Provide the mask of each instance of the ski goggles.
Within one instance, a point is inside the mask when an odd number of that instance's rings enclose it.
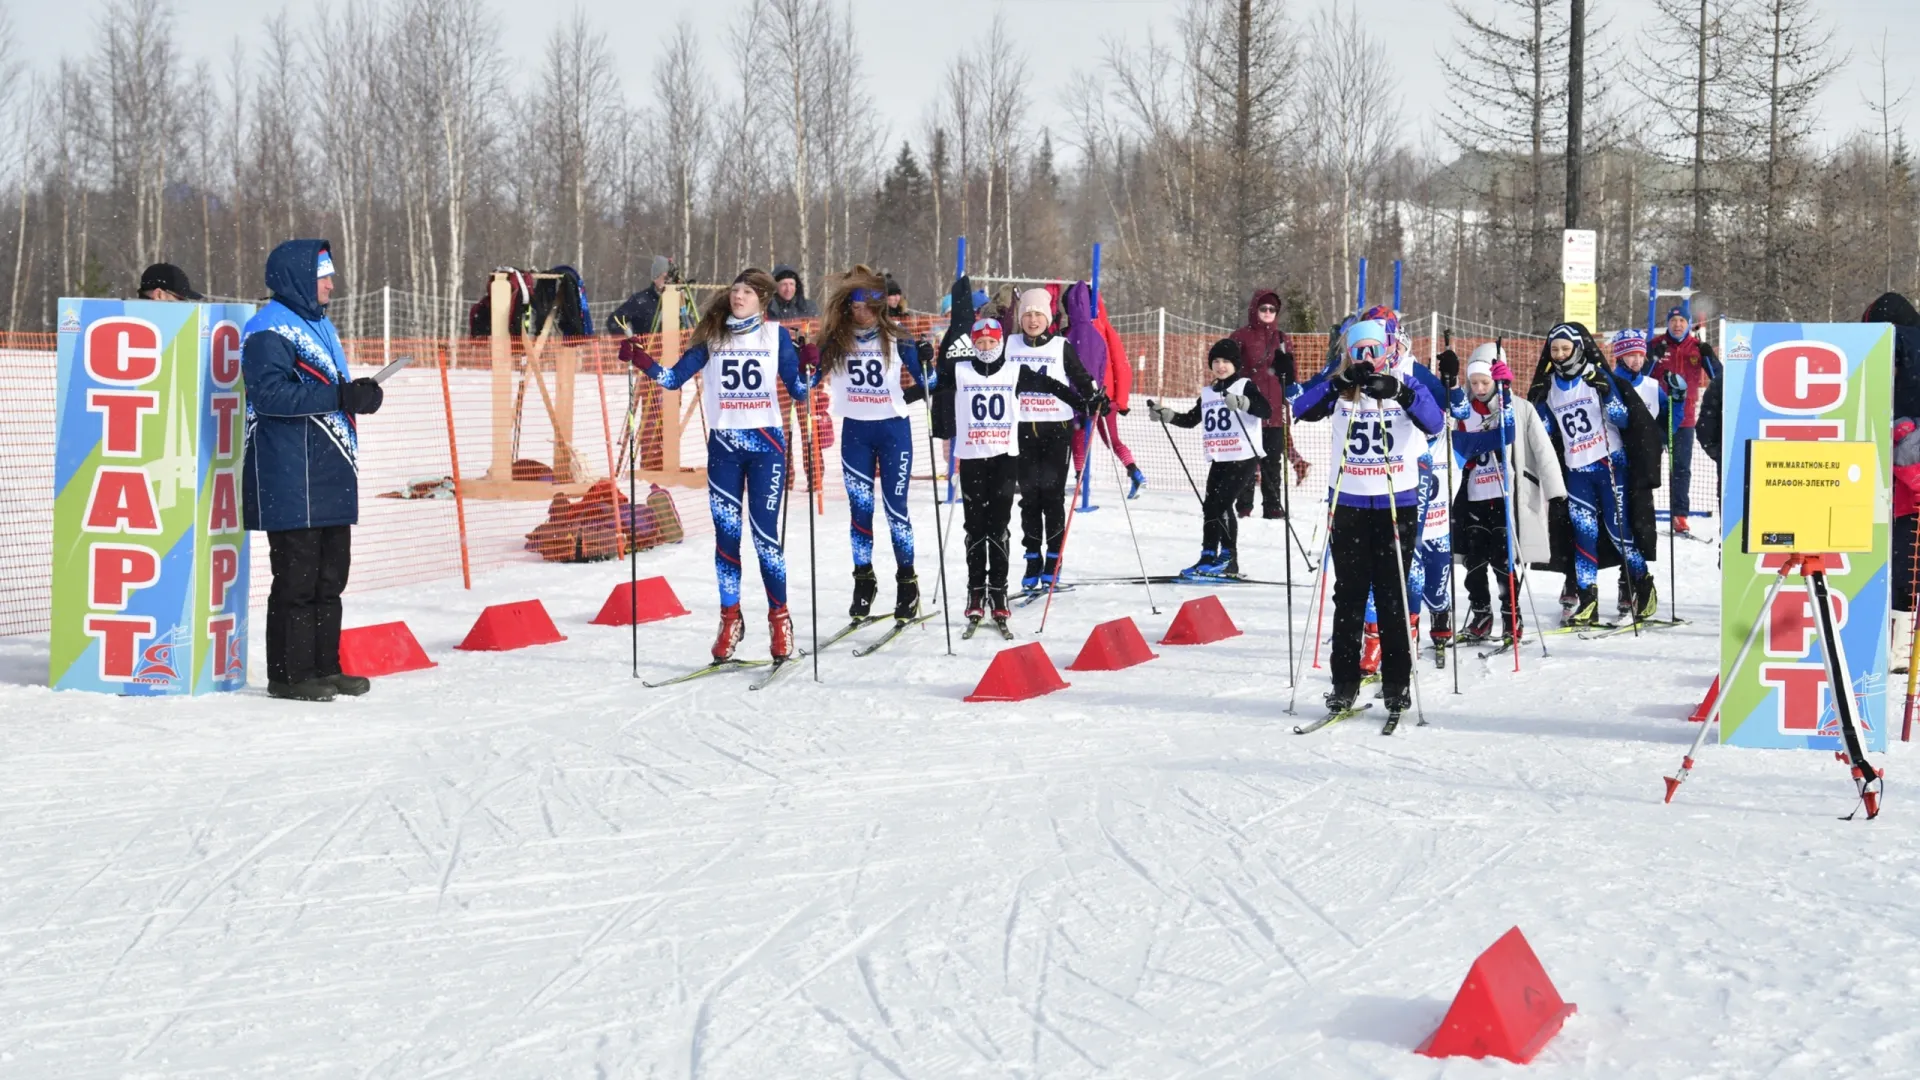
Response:
[[[1385,347],[1382,343],[1373,342],[1350,345],[1346,350],[1347,359],[1353,363],[1372,363],[1383,355]]]
[[[853,290],[850,297],[850,302],[857,303],[874,304],[884,302],[886,295],[882,292],[861,288]]]

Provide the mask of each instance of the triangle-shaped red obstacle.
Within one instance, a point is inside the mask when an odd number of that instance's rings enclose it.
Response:
[[[1157,654],[1152,653],[1137,626],[1130,617],[1123,617],[1094,627],[1075,660],[1069,666],[1068,670],[1085,671],[1107,671],[1124,669],[1156,658]]]
[[[1478,1059],[1495,1056],[1526,1065],[1559,1030],[1576,1006],[1564,1002],[1520,930],[1515,926],[1477,958],[1439,1028],[1416,1051],[1431,1057],[1467,1056]]]
[[[1700,703],[1688,718],[1690,722],[1699,723],[1704,723],[1712,713],[1719,694],[1720,684],[1719,677],[1717,673],[1712,684]]]
[[[1184,602],[1159,645],[1193,645],[1210,643],[1237,636],[1243,633],[1234,624],[1216,596],[1207,595]]]
[[[480,615],[466,637],[456,648],[468,651],[503,651],[567,640],[558,631],[540,600],[531,600],[488,606]]]
[[[658,621],[689,614],[679,601],[666,578],[657,576],[633,582],[622,582],[614,588],[591,623],[595,625],[620,626]]]
[[[362,627],[348,628],[341,632],[339,642],[339,658],[341,670],[344,674],[370,678],[435,667],[404,622],[397,621]]]
[[[1000,651],[995,656],[973,692],[963,699],[968,702],[1017,702],[1045,695],[1068,687],[1040,643],[1031,642]]]

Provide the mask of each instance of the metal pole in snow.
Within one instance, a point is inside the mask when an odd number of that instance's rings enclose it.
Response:
[[[1649,340],[1653,339],[1657,314],[1657,303],[1660,275],[1658,263],[1651,265],[1649,278],[1647,316],[1647,332]]]
[[[1393,307],[1396,312],[1401,310],[1402,292],[1402,260],[1396,259],[1393,264]]]

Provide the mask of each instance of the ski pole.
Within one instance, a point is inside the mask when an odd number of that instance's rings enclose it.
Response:
[[[935,519],[935,534],[937,542],[937,564],[940,577],[939,592],[947,645],[947,655],[952,656],[951,610],[944,559],[946,537],[941,524],[941,502],[938,481],[934,474],[934,467],[939,458],[935,450],[933,402],[933,395],[930,388],[924,397],[928,421],[927,438],[929,449],[929,483]],[[928,371],[927,365],[923,362],[922,371]],[[923,379],[923,385],[933,380]]]
[[[635,396],[635,369],[629,363],[627,375],[628,401],[628,429],[626,434],[630,448],[627,456],[629,487],[629,496],[625,526],[630,572],[629,594],[632,661],[632,678],[638,678],[637,562],[637,549],[633,526],[636,513],[637,473],[635,467],[636,454],[631,449],[637,438],[637,404]]]
[[[1409,680],[1416,711],[1417,724],[1426,724],[1420,690],[1417,639],[1414,635],[1407,582],[1410,566],[1405,553],[1398,527],[1397,495],[1390,480],[1388,502],[1396,560],[1396,581],[1403,604],[1401,615],[1402,629],[1408,640]],[[1416,534],[1425,522],[1416,522]],[[1394,471],[1389,463],[1389,478]],[[1384,406],[1380,409],[1384,416]]]
[[[799,421],[808,476],[807,496],[809,535],[809,580],[812,633],[812,662],[814,681],[819,682],[819,646],[817,546],[815,498],[816,480],[812,466],[812,414],[809,389],[794,406],[801,414]]]
[[[1158,616],[1159,612],[1151,590],[1151,581],[1144,564],[1144,557],[1140,547],[1128,504],[1133,501],[1125,497],[1126,482],[1120,470],[1120,462],[1116,451],[1111,456],[1111,462],[1116,481],[1116,488],[1122,496],[1120,500],[1127,522],[1131,541],[1136,553],[1136,560],[1141,572],[1141,581],[1145,589],[1152,613]],[[1089,445],[1089,455],[1093,451]]]
[[[1324,615],[1327,575],[1330,565],[1333,525],[1341,485],[1344,478],[1347,454],[1355,421],[1355,410],[1349,408],[1348,420],[1339,449],[1340,454],[1329,497],[1325,545],[1317,573],[1318,577],[1317,626],[1310,637],[1314,644],[1313,668],[1319,669],[1319,640],[1324,628]],[[1287,711],[1291,716],[1297,704],[1298,682],[1296,678]],[[1304,654],[1306,642],[1304,638],[1300,644],[1300,651]],[[1338,390],[1328,391],[1337,394]]]
[[[1446,564],[1446,572],[1448,576],[1449,621],[1457,621],[1457,578],[1452,550],[1454,469],[1454,452],[1451,438],[1454,420],[1449,411],[1442,415],[1445,423],[1445,452],[1447,460],[1448,532],[1448,554]],[[1460,695],[1458,663],[1458,639],[1460,628],[1454,625],[1450,630],[1449,642],[1450,664],[1453,668],[1454,694]]]
[[[1288,639],[1287,652],[1289,663],[1289,687],[1296,684],[1293,649],[1292,578],[1292,546],[1286,546],[1284,552],[1286,565],[1288,624]],[[1289,536],[1293,533],[1291,518],[1287,513],[1287,483],[1286,468],[1283,464],[1280,480],[1283,504],[1283,515]],[[1257,459],[1261,448],[1260,444],[1255,443],[1237,411],[1229,409],[1236,421],[1248,446],[1255,454]],[[1281,458],[1285,461],[1284,449]],[[1311,568],[1310,555],[1308,561]],[[1292,538],[1297,542],[1297,536]]]
[[[1613,454],[1609,451],[1605,457],[1609,480],[1609,488],[1615,512],[1621,519],[1622,526],[1630,533],[1632,524],[1627,520],[1626,493],[1619,483],[1613,464]],[[1613,541],[1621,560],[1621,572],[1631,577],[1631,568],[1624,551],[1619,551],[1621,538],[1613,535],[1613,525],[1610,514],[1606,527],[1609,538]],[[1640,606],[1636,597],[1633,607],[1632,622],[1634,636],[1639,638],[1641,622]],[[1610,423],[1603,416],[1602,424]]]
[[[1500,443],[1502,462],[1502,493],[1507,529],[1508,618],[1515,673],[1520,671],[1520,645],[1523,632],[1518,613],[1520,581],[1517,574],[1516,550],[1518,546],[1516,496],[1508,438],[1518,438],[1519,424],[1514,414],[1509,388],[1501,387]],[[1536,631],[1545,649],[1545,634],[1529,589],[1529,605],[1536,624]],[[1503,343],[1497,338],[1495,359],[1503,359]]]
[[[1170,428],[1165,420],[1161,418],[1158,422],[1167,438],[1175,456],[1197,499],[1204,508],[1204,498],[1199,489],[1178,448],[1177,443],[1172,437]],[[1149,405],[1154,405],[1150,400]]]
[[[1674,623],[1680,622],[1677,612],[1677,532],[1673,527],[1674,492],[1669,490],[1670,543],[1669,564],[1670,576],[1670,603],[1671,617]],[[1668,452],[1670,457],[1675,453],[1674,442],[1677,437],[1677,411],[1674,407],[1674,398],[1668,396],[1669,424]],[[1671,488],[1671,468],[1668,469],[1669,487]]]
[[[1284,508],[1287,465],[1283,465],[1280,479],[1283,493],[1283,515],[1285,528],[1291,545],[1297,545],[1304,559],[1308,561],[1311,570],[1312,564],[1311,557],[1295,531],[1290,517],[1286,517]],[[1239,414],[1235,411],[1234,417],[1250,447],[1258,458],[1263,444],[1254,441]],[[1290,565],[1292,547],[1287,553]],[[1284,450],[1281,460],[1285,461]]]
[[[1754,623],[1721,684],[1711,708],[1676,774],[1665,778],[1666,790],[1665,802],[1670,803],[1677,790],[1687,778],[1708,732],[1719,720],[1722,705],[1731,691],[1733,682],[1770,617],[1774,600],[1786,581],[1787,576],[1798,564],[1797,558],[1789,558],[1767,590]]]
[[[1054,571],[1048,584],[1046,600],[1041,620],[1036,630],[1036,636],[1043,633],[1064,563],[1064,556],[1079,499],[1067,497],[1067,512],[1058,550],[1054,552]],[[1073,487],[1077,492],[1080,482],[1080,473],[1084,473],[1088,459],[1083,457],[1074,479]],[[1092,441],[1090,437],[1088,451],[1090,455]],[[1069,444],[1069,462],[1073,458]]]

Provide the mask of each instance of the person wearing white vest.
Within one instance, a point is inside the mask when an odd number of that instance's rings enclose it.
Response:
[[[1340,362],[1329,378],[1309,386],[1294,403],[1297,423],[1331,419],[1334,460],[1329,545],[1335,567],[1332,687],[1325,701],[1330,712],[1340,713],[1352,708],[1363,680],[1360,663],[1368,593],[1372,590],[1381,626],[1398,629],[1381,635],[1383,700],[1390,715],[1396,716],[1411,706],[1412,654],[1405,587],[1422,522],[1418,514],[1419,477],[1418,460],[1443,424],[1441,409],[1421,380],[1401,378],[1390,370],[1396,355],[1388,327],[1377,319],[1363,319],[1347,327]]]
[[[787,329],[764,319],[767,302],[776,293],[773,279],[762,270],[750,268],[738,274],[730,288],[709,302],[691,337],[691,346],[670,369],[658,363],[631,337],[622,344],[621,356],[666,389],[678,389],[704,370],[702,395],[706,426],[710,506],[715,530],[715,568],[722,610],[719,631],[711,652],[716,662],[731,660],[745,632],[740,606],[742,532],[751,530],[769,606],[770,654],[778,661],[793,656],[792,620],[787,605],[787,574],[780,534],[781,509],[786,491],[786,440],[775,380],[803,402],[813,382],[802,374],[798,353]]]
[[[1202,552],[1199,561],[1182,572],[1183,577],[1239,577],[1237,499],[1258,470],[1264,444],[1254,442],[1272,408],[1250,379],[1241,374],[1241,344],[1230,337],[1215,342],[1207,357],[1213,380],[1200,388],[1194,407],[1178,414],[1168,406],[1148,401],[1150,418],[1185,428],[1201,427],[1203,450],[1209,463],[1206,490],[1202,503],[1203,519]]]
[[[1021,584],[1028,592],[1046,587],[1056,579],[1066,515],[1066,490],[1077,409],[1045,389],[1020,393],[1018,421],[1020,511],[1026,565]],[[1017,310],[1020,333],[1009,336],[1004,344],[1007,359],[1053,381],[1069,384],[1098,416],[1107,410],[1106,399],[1082,364],[1067,337],[1052,333],[1052,300],[1046,289],[1036,288],[1020,293]]]
[[[912,473],[913,445],[907,405],[924,397],[926,376],[920,349],[886,309],[885,280],[862,264],[849,271],[830,292],[818,347],[822,377],[828,381],[831,413],[841,419],[840,442],[843,478],[849,501],[854,588],[849,614],[855,621],[869,618],[878,587],[873,567],[875,502],[882,505],[897,568],[894,618],[904,622],[918,616],[920,594],[914,567],[914,533],[908,510],[908,490]],[[906,387],[903,373],[911,376],[912,388]]]
[[[1677,415],[1671,407],[1671,399],[1662,381],[1654,377],[1648,364],[1647,336],[1643,330],[1629,328],[1616,333],[1609,344],[1614,364],[1612,375],[1624,394],[1629,392],[1643,404],[1656,430],[1659,444],[1664,451],[1670,449]],[[1629,488],[1630,521],[1640,515],[1652,517],[1652,487],[1636,484]],[[1631,577],[1623,567],[1619,575],[1616,605],[1618,614],[1629,618],[1635,608]],[[1657,546],[1642,550],[1643,557],[1650,561],[1657,556]]]
[[[1550,369],[1534,388],[1534,406],[1558,448],[1567,486],[1576,603],[1565,621],[1572,626],[1598,623],[1597,573],[1601,557],[1600,537],[1603,530],[1630,576],[1634,593],[1634,609],[1643,619],[1657,612],[1657,591],[1628,521],[1628,459],[1624,433],[1631,423],[1631,413],[1604,361],[1582,328],[1562,322],[1549,332],[1547,357]]]
[[[1017,431],[1021,396],[1049,394],[1073,409],[1085,404],[1076,389],[1034,368],[1013,362],[1005,355],[1003,329],[995,318],[976,319],[971,281],[963,275],[952,287],[951,323],[943,341],[935,379],[934,437],[951,440],[959,469],[968,577],[966,616],[970,633],[989,613],[1004,636],[1008,636],[1008,528],[1024,450]]]

